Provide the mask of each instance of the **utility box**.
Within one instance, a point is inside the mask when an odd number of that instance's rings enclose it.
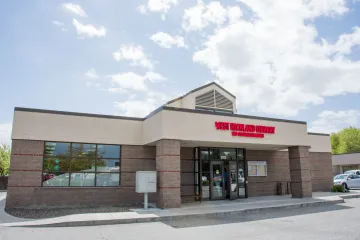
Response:
[[[136,192],[139,193],[152,193],[156,192],[157,188],[157,176],[156,171],[137,171],[136,174]]]

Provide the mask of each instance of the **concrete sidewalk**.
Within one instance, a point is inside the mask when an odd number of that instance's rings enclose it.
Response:
[[[130,212],[96,213],[68,215],[67,216],[52,218],[38,220],[18,221],[0,224],[0,226],[17,227],[47,227],[45,226],[58,227],[89,226],[98,225],[121,224],[129,223],[152,222],[179,220],[190,218],[196,218],[216,216],[245,215],[255,213],[274,211],[286,209],[295,209],[325,205],[344,203],[344,199],[349,198],[360,198],[360,192],[356,191],[349,193],[344,193],[340,194],[332,193],[313,193],[313,198],[295,199],[285,196],[256,197],[252,198],[235,200],[212,201],[199,203],[183,204],[181,208],[161,210],[162,209],[151,208],[147,210],[141,209],[134,209]]]

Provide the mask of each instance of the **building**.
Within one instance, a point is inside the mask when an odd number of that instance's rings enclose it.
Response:
[[[336,154],[332,155],[332,159],[333,173],[334,176],[338,174],[341,174],[349,170],[355,170],[360,169],[360,153],[348,153],[344,154]]]
[[[182,201],[233,199],[277,194],[278,183],[288,186],[291,182],[291,193],[294,198],[311,197],[313,191],[328,191],[332,185],[332,177],[330,137],[326,134],[308,133],[306,122],[251,116],[236,114],[236,100],[234,95],[215,83],[210,83],[169,102],[154,111],[144,118],[137,118],[21,108],[15,108],[12,133],[12,147],[11,166],[6,204],[7,208],[17,208],[99,205],[112,205],[141,203],[143,199],[142,195],[135,192],[135,172],[142,170],[157,170],[158,180],[157,192],[148,197],[161,208],[179,207]]]

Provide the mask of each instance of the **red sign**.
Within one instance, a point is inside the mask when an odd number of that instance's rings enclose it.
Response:
[[[249,137],[260,138],[264,138],[265,133],[266,134],[275,134],[275,127],[271,126],[254,125],[248,124],[242,124],[226,122],[215,122],[215,126],[217,130],[229,130],[232,132],[232,136]]]

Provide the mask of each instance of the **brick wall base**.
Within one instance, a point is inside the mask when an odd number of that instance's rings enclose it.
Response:
[[[311,170],[312,186],[312,190],[315,191],[330,191],[331,188],[333,184],[333,178],[332,159],[331,153],[310,152],[309,158],[310,157]]]
[[[248,177],[247,192],[248,190],[248,197],[263,196],[267,196],[276,195],[277,191],[277,183],[281,182],[285,184],[290,181],[289,162],[288,152],[280,151],[270,151],[250,150],[246,150],[246,161],[267,161],[267,177]]]
[[[121,182],[121,187],[91,187],[87,188],[73,187],[62,187],[56,188],[52,187],[41,187],[43,150],[44,145],[44,141],[13,140],[12,153],[6,204],[6,208],[72,207],[103,206],[113,206],[136,205],[143,203],[143,194],[139,194],[135,192],[135,183],[136,171],[154,171],[156,168],[155,162],[156,152],[156,148],[149,146],[121,146],[121,172],[120,176]],[[149,194],[149,202],[156,202],[156,194]]]
[[[70,187],[58,188],[51,188],[41,187],[42,165],[44,146],[44,141],[13,140],[7,199],[6,200],[6,208],[72,207],[137,205],[143,203],[143,195],[135,192],[135,181],[136,171],[156,171],[156,146],[121,146],[121,187],[97,188],[74,188]],[[180,148],[179,141],[168,140],[159,147],[158,167],[162,174],[159,179],[161,183],[157,194],[149,194],[149,202],[159,202],[164,207],[175,207],[180,206],[180,202],[190,201],[186,198],[180,199],[178,195],[194,195],[195,191],[194,185],[194,153],[193,148]],[[273,195],[277,194],[277,183],[281,181],[284,185],[291,180],[290,174],[289,153],[284,151],[270,151],[246,150],[246,161],[266,160],[268,165],[268,177],[248,177],[248,197]],[[331,153],[310,153],[309,155],[311,174],[311,183],[313,191],[329,191],[332,185]],[[175,167],[170,164],[172,160],[177,162]],[[157,198],[162,197],[162,202]]]

